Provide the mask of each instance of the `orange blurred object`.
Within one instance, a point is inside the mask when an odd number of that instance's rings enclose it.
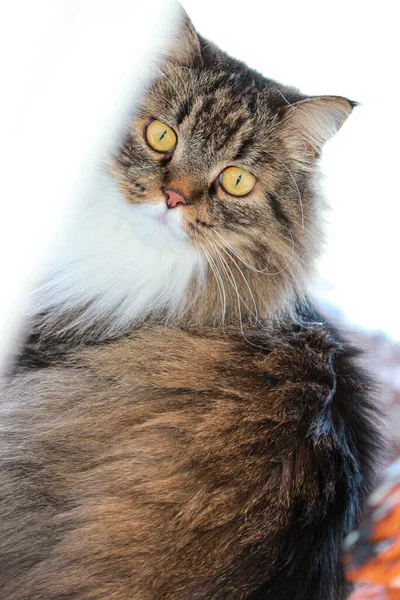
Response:
[[[369,498],[365,514],[359,529],[348,536],[345,543],[345,549],[344,562],[348,579],[359,584],[367,584],[351,595],[350,600],[400,600],[400,460],[396,460],[386,471],[381,485]]]

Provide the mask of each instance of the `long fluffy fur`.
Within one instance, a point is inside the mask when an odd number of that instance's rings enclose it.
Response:
[[[0,584],[2,600],[154,600],[264,599],[343,600],[348,592],[339,563],[341,541],[357,520],[360,503],[369,489],[379,447],[376,411],[370,400],[371,384],[354,363],[354,353],[327,326],[304,317],[302,325],[287,324],[279,329],[245,333],[254,348],[235,330],[222,334],[214,329],[187,332],[180,329],[148,326],[119,342],[81,351],[43,370],[29,371],[8,383],[1,419]]]

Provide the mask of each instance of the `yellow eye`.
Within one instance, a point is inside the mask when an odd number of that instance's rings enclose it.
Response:
[[[168,152],[174,148],[177,142],[177,137],[174,131],[167,125],[157,120],[153,120],[146,127],[145,133],[147,141],[151,148],[152,148],[158,152],[164,153]]]
[[[228,194],[236,196],[244,196],[250,193],[254,188],[256,183],[256,179],[254,175],[238,167],[228,167],[220,174],[220,182],[223,188]]]

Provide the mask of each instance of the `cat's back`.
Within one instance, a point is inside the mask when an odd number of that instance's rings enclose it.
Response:
[[[338,599],[346,596],[338,565],[339,541],[354,522],[360,497],[365,493],[376,447],[371,419],[376,418],[369,401],[370,384],[355,365],[352,351],[326,325],[314,323],[306,326],[292,325],[258,332],[208,329],[187,331],[176,328],[150,326],[111,344],[83,349],[44,368],[19,371],[2,392],[0,479],[0,597],[5,600],[117,599],[121,600],[271,598]]]

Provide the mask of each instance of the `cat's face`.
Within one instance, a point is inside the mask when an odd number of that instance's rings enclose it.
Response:
[[[187,21],[181,32],[186,54],[174,50],[170,59],[163,64],[133,123],[118,160],[116,175],[127,202],[132,206],[132,218],[140,219],[139,233],[151,244],[168,246],[182,243],[191,244],[207,255],[222,251],[238,252],[255,268],[278,272],[295,258],[304,258],[310,236],[316,225],[316,208],[314,183],[314,163],[323,143],[341,124],[351,110],[351,103],[341,98],[322,98],[307,100],[294,89],[284,87],[264,78],[241,63],[230,58],[214,47],[202,42]]]
[[[233,77],[226,71],[220,70],[187,68],[177,65],[167,65],[155,82],[141,109],[141,114],[134,122],[120,160],[121,186],[128,202],[134,205],[133,214],[147,214],[155,223],[145,233],[150,243],[165,240],[172,244],[182,240],[205,248],[222,243],[219,234],[225,237],[234,247],[250,246],[267,255],[267,238],[272,235],[291,246],[290,229],[303,221],[303,210],[294,184],[285,168],[279,164],[285,157],[282,143],[274,131],[277,119],[268,107],[266,100],[250,78],[244,90],[241,71]],[[283,206],[288,189],[293,191]]]

